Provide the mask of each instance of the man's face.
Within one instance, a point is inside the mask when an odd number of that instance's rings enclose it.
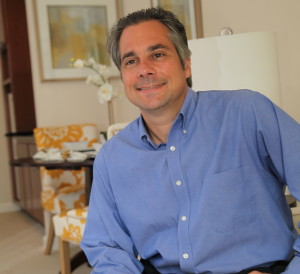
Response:
[[[122,78],[126,94],[129,100],[141,109],[142,113],[150,112],[158,110],[167,111],[175,108],[178,112],[183,102],[188,88],[186,82],[186,78],[191,76],[190,63],[190,58],[185,63],[185,70],[183,68],[175,48],[168,36],[168,30],[164,25],[157,21],[151,20],[127,27],[122,33],[120,41],[121,69]]]

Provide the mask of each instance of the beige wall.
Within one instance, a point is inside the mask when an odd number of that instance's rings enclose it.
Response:
[[[106,104],[100,104],[97,100],[96,89],[93,85],[88,85],[83,81],[51,81],[45,82],[40,80],[41,78],[39,51],[37,40],[36,25],[34,10],[34,1],[30,0],[26,0],[27,16],[29,32],[29,38],[32,68],[34,91],[35,104],[36,110],[37,126],[50,126],[63,125],[73,123],[78,123],[91,122],[97,124],[99,130],[105,130],[108,125],[108,113]],[[138,116],[138,110],[130,104],[129,105],[125,97],[114,101],[115,120],[118,122],[129,121]],[[136,7],[132,1],[124,1],[123,4],[126,11]],[[123,90],[120,79],[113,82],[122,92]],[[150,1],[138,1],[139,5],[144,4],[144,8]]]
[[[282,108],[292,116],[300,123],[300,49],[300,33],[299,29],[300,21],[299,13],[300,7],[300,0],[288,0],[284,1],[280,0],[250,0],[246,1],[234,0],[202,0],[204,35],[206,37],[217,36],[222,28],[227,26],[232,28],[235,33],[242,33],[260,31],[272,31],[276,33],[278,43],[279,65],[281,85]]]
[[[283,108],[297,120],[300,121],[299,95],[300,79],[299,75],[300,53],[300,47],[299,16],[300,4],[299,0],[250,0],[246,1],[236,0],[202,0],[203,24],[205,37],[218,35],[220,29],[225,26],[229,26],[237,33],[268,30],[277,32],[278,42]],[[100,130],[105,130],[108,125],[108,119],[106,105],[102,105],[97,101],[94,87],[79,81],[62,81],[44,82],[40,81],[39,59],[33,5],[34,0],[26,0],[30,46],[33,75],[34,93],[36,106],[37,126],[43,126],[62,125],[71,123],[90,122],[95,122]],[[0,212],[2,205],[11,203],[11,191],[9,181],[8,163],[6,150],[6,146],[3,111],[3,99],[1,96],[0,101],[0,149],[1,153],[0,164],[1,184],[0,195]],[[128,121],[138,116],[139,111],[124,99],[114,101],[115,117],[117,122]],[[142,8],[150,7],[151,0],[123,0],[123,14]],[[120,79],[114,82],[121,90],[122,86]]]
[[[37,41],[36,24],[34,10],[34,1],[30,0],[26,0],[27,16],[29,32],[29,38],[32,68],[37,126],[52,126],[69,124],[74,123],[81,123],[90,122],[95,123],[100,131],[106,130],[109,124],[108,119],[107,104],[100,104],[97,100],[96,89],[93,85],[88,85],[83,81],[55,81],[45,82],[41,81],[40,61],[38,51],[39,50]],[[121,122],[130,121],[138,117],[139,113],[138,109],[127,101],[126,97],[123,90],[121,79],[117,79],[112,82],[123,94],[122,98],[113,101],[115,122]],[[122,0],[123,15],[138,9],[149,7],[151,0],[133,1],[135,0]]]
[[[26,0],[26,4],[28,25],[30,49],[32,68],[35,103],[36,110],[37,126],[52,126],[69,124],[90,122],[95,123],[100,131],[105,130],[108,125],[108,114],[106,104],[100,104],[97,100],[95,87],[88,85],[83,81],[60,81],[44,82],[40,81],[41,77],[39,59],[35,19],[33,0]],[[6,146],[4,115],[2,90],[1,89],[0,104],[0,149],[1,153],[0,164],[0,212],[13,210],[16,208],[12,203],[7,151]],[[118,99],[114,101],[115,118],[116,122],[130,121],[137,117],[139,113],[138,109],[130,104],[124,95],[123,99]],[[138,9],[150,7],[150,0],[121,0],[123,3],[123,15]],[[120,80],[115,80],[114,83],[122,92],[122,84]]]

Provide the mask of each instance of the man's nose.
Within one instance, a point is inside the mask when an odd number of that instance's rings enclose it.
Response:
[[[138,75],[139,77],[143,77],[150,76],[155,74],[155,70],[153,65],[150,61],[144,60],[140,60],[138,71]]]

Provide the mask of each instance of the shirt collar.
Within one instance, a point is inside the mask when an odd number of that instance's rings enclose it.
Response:
[[[183,128],[181,129],[185,129],[187,130],[191,119],[192,119],[195,110],[198,97],[196,92],[189,88],[186,95],[184,102],[178,115],[174,123],[174,125],[176,121],[182,117],[183,122],[182,124]],[[141,114],[138,120],[138,125],[140,137],[142,141],[147,141],[151,143],[149,144],[156,146],[151,140],[146,129],[145,123],[143,118]]]
[[[190,88],[189,88],[186,95],[185,99],[178,116],[176,120],[178,119],[180,115],[182,116],[183,120],[183,124],[181,125],[184,127],[182,128],[187,130],[189,126],[191,120],[194,114],[198,98],[198,93],[193,90]]]
[[[140,115],[138,120],[138,124],[140,137],[142,140],[144,137],[148,137],[148,135],[145,124],[144,120],[141,114]]]

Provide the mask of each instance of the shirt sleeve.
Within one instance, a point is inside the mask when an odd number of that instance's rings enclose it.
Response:
[[[300,265],[300,257],[296,255],[289,264],[287,268],[282,274],[297,274],[299,273]]]
[[[275,105],[269,100],[263,96],[258,96],[257,100],[254,101],[253,109],[255,109],[256,121],[257,121],[258,135],[263,141],[265,151],[260,149],[261,156],[265,158],[264,161],[269,164],[270,170],[275,173],[278,178],[282,183],[287,185],[292,195],[299,201],[300,199],[300,126],[297,122],[281,109]],[[284,273],[289,274],[294,274],[299,273],[300,265],[300,237],[299,235],[294,245],[295,256]]]
[[[100,154],[95,158],[93,181],[92,189],[89,206],[87,221],[83,238],[80,244],[86,255],[93,269],[92,273],[123,273],[133,274],[142,272],[143,266],[137,258],[137,253],[134,248],[132,241],[125,226],[120,218],[113,196],[113,193],[109,183],[109,176],[107,171],[104,157],[101,151]]]

